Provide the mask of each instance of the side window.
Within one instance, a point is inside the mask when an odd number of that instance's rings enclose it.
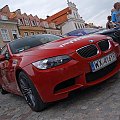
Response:
[[[116,34],[116,31],[115,33],[107,34],[108,36],[112,37],[112,38],[115,42],[119,42],[120,40],[119,41],[120,37]]]
[[[7,46],[4,46],[1,51],[1,55],[5,55],[5,54],[7,51]]]
[[[119,32],[115,32],[114,35],[115,36],[118,38],[120,38],[120,30]]]
[[[10,56],[7,46],[3,47],[1,51],[1,55],[5,55],[5,58],[8,59],[10,58]]]
[[[120,32],[115,32],[114,34],[115,38],[113,38],[114,40],[120,44]]]

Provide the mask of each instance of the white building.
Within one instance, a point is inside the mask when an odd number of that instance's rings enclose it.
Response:
[[[55,23],[50,22],[49,24],[48,22],[44,20],[41,22],[41,26],[45,29],[47,34],[61,35],[61,30],[57,28],[56,27]]]
[[[48,22],[52,22],[56,23],[56,24],[58,27],[59,28],[62,30],[62,34],[65,34],[69,32],[77,29],[84,28],[85,26],[85,22],[80,15],[79,16],[78,10],[75,4],[71,2],[68,1],[68,7],[55,14],[51,16],[46,19]]]

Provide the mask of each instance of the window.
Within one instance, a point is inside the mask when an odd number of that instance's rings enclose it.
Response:
[[[76,15],[74,11],[73,13],[75,18],[76,18]]]
[[[83,28],[85,28],[84,24],[83,23]]]
[[[22,19],[18,19],[18,23],[21,25],[23,25],[23,20]]]
[[[80,28],[82,28],[82,25],[80,23]]]
[[[112,33],[111,32],[109,33],[110,32],[106,33],[108,32],[104,30],[99,32],[97,32],[103,35],[106,35],[112,37],[112,39],[116,42],[120,43],[119,40],[120,42],[120,31],[116,31]]]
[[[34,35],[34,32],[31,32],[31,35]]]
[[[7,45],[3,47],[0,54],[2,55],[6,55],[5,54],[7,50]]]
[[[77,12],[76,14],[77,18],[79,18],[79,14]]]
[[[36,26],[36,25],[35,21],[31,21],[32,26]]]
[[[0,54],[5,56],[6,60],[10,58],[10,54],[8,50],[7,45],[3,47]]]
[[[75,22],[75,27],[77,30],[77,26]]]
[[[79,30],[80,28],[79,23],[77,23]]]
[[[39,22],[37,20],[37,26],[39,26]]]
[[[56,28],[55,23],[50,23],[49,26],[51,28]]]
[[[10,37],[7,29],[1,29],[1,33],[2,35],[3,41],[10,41]]]
[[[12,30],[13,39],[17,39],[18,38],[17,35],[17,30]]]
[[[45,28],[49,28],[48,22],[44,22],[44,26]]]
[[[4,15],[1,15],[1,19],[4,20],[8,20],[8,17]]]
[[[29,20],[27,19],[25,19],[25,25],[29,26]]]
[[[28,32],[24,32],[24,37],[28,36]]]

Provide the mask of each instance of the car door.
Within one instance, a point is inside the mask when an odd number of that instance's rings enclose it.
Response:
[[[0,61],[0,77],[1,79],[0,80],[2,84],[3,88],[4,86],[7,87],[8,86],[8,82],[6,77],[5,64],[6,60],[2,60],[4,61]],[[5,55],[5,54],[7,50],[7,46],[3,47],[3,49],[1,51],[1,55]]]
[[[15,82],[15,78],[13,77],[14,75],[13,76],[14,72],[14,67],[12,65],[13,62],[12,57],[9,52],[7,45],[2,49],[1,54],[5,56],[5,60],[1,61],[0,62],[0,74],[2,82],[2,86],[9,90],[14,91],[16,88]]]
[[[0,89],[1,87],[3,82],[2,79],[2,73],[1,69],[2,67],[1,60],[0,63]],[[0,47],[0,55],[1,53],[2,47],[1,49]]]

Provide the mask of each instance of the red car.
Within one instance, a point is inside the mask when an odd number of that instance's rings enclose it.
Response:
[[[45,108],[47,103],[59,100],[67,97],[71,90],[72,91],[83,87],[87,87],[92,86],[101,82],[109,78],[118,72],[120,68],[120,49],[119,45],[112,40],[112,38],[106,36],[100,35],[92,35],[80,37],[73,37],[63,38],[53,35],[36,35],[34,36],[28,37],[14,41],[9,43],[2,49],[0,57],[0,83],[2,87],[2,93],[9,92],[20,95],[23,95],[29,106],[35,111],[40,111]]]

